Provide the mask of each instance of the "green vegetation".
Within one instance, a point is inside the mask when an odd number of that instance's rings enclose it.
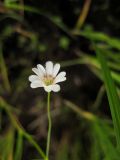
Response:
[[[67,81],[61,85],[61,92],[51,95],[51,105],[52,129],[50,151],[50,156],[49,160],[119,160],[120,154],[120,56],[119,21],[113,15],[106,13],[106,18],[107,28],[104,22],[104,17],[100,15],[98,19],[94,16],[98,13],[103,13],[103,10],[107,12],[110,8],[113,2],[108,5],[107,0],[99,6],[91,0],[85,0],[82,5],[76,0],[76,2],[69,1],[61,2],[60,1],[53,3],[53,1],[40,2],[30,1],[26,2],[22,0],[5,0],[0,3],[0,21],[1,25],[0,30],[0,160],[29,160],[42,159],[47,160],[45,153],[47,130],[47,116],[46,95],[41,88],[33,90],[29,87],[28,76],[32,73],[31,70],[37,64],[43,64],[48,60],[60,63],[62,68],[67,74]],[[72,19],[73,12],[76,19]],[[91,13],[95,20],[91,19]],[[102,24],[99,28],[99,20]],[[118,28],[115,34],[112,32]],[[66,3],[68,7],[64,10]],[[95,8],[99,10],[95,13]],[[73,6],[72,11],[70,6]]]

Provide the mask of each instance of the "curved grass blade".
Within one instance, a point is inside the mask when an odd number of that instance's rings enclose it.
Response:
[[[30,6],[26,5],[23,6],[15,3],[13,3],[11,4],[4,5],[5,7],[10,9],[17,10],[22,10],[33,13],[44,16],[46,18],[49,20],[58,27],[66,33],[69,37],[74,38],[74,37],[71,33],[69,29],[67,27],[62,21],[60,18],[61,17],[50,15],[50,13],[44,13],[42,10],[38,9],[35,8]]]
[[[91,40],[91,39],[97,42],[104,42],[113,48],[115,48],[119,50],[120,50],[120,39],[108,36],[109,35],[100,32],[96,32],[92,30],[86,30],[88,29],[81,31],[77,31],[74,33],[73,34],[75,35],[82,36]]]

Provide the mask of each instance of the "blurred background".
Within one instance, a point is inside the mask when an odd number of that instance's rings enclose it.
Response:
[[[95,41],[105,55],[112,73],[116,85],[119,91],[120,81],[120,42],[119,38],[120,34],[120,23],[119,19],[120,11],[120,4],[119,0],[46,0],[1,0],[0,3],[0,160],[31,160],[40,159],[39,151],[32,141],[35,141],[45,152],[47,132],[47,107],[46,105],[47,95],[42,88],[31,89],[28,76],[33,73],[31,69],[40,63],[44,65],[46,61],[50,60],[61,64],[61,70],[66,71],[67,75],[67,81],[61,83],[61,91],[58,93],[52,93],[51,102],[52,126],[52,132],[50,154],[50,160],[110,160],[107,148],[109,144],[105,139],[109,139],[112,144],[116,144],[109,106],[104,85],[102,81],[101,69],[93,46],[90,39]],[[94,116],[99,118],[100,124],[94,120]],[[117,160],[113,158],[111,160]]]

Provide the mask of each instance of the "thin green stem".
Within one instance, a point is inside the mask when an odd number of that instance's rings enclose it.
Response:
[[[50,144],[51,132],[52,122],[51,124],[51,119],[50,106],[50,92],[48,92],[47,103],[47,107],[48,121],[48,129],[47,142],[46,151],[46,155],[48,159],[49,160],[49,156]]]

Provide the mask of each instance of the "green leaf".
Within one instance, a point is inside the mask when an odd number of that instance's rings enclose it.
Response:
[[[95,47],[96,53],[98,58],[101,65],[102,75],[103,73],[103,78],[107,93],[109,103],[112,117],[115,130],[117,140],[117,144],[120,150],[120,102],[117,92],[116,87],[112,78],[109,68],[108,68],[106,60],[104,55],[96,45],[94,45]]]

